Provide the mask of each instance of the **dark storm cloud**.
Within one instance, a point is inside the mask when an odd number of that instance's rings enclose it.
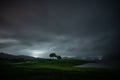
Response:
[[[115,53],[115,55],[119,53],[119,22],[119,3],[116,1],[108,0],[110,1],[104,0],[97,0],[99,1],[93,0],[92,1],[86,0],[34,0],[15,0],[9,1],[5,0],[7,1],[1,1],[0,14],[0,44],[1,50],[13,53],[20,54],[26,53],[26,54],[30,55],[31,54],[25,51],[26,50],[41,50],[45,51],[45,55],[49,55],[46,53],[55,52],[64,56],[79,56],[102,55],[102,56],[111,54]],[[6,43],[1,41],[6,40]]]

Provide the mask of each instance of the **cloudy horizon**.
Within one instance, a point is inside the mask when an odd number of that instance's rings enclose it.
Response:
[[[0,3],[0,51],[6,52],[10,54],[35,56],[45,58],[43,57],[48,57],[49,53],[55,52],[55,53],[60,55],[63,56],[75,56],[79,57],[86,56],[105,56],[105,57],[113,55],[118,56],[120,51],[119,50],[120,41],[119,37],[120,31],[119,25],[120,27],[119,18],[119,3],[115,0],[96,0],[68,0],[16,0],[1,0]]]

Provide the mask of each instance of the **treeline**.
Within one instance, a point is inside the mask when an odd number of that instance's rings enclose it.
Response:
[[[33,60],[35,58],[33,57],[21,55],[18,56],[9,54],[8,53],[0,52],[0,61],[6,61],[19,62],[23,62],[29,60]]]

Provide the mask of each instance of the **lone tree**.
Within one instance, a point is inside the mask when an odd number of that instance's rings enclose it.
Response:
[[[58,56],[54,53],[52,53],[48,56],[51,58],[53,57],[53,58]]]
[[[62,59],[62,57],[58,55],[57,58],[58,60]]]

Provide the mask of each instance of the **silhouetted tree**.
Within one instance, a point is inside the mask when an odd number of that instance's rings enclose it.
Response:
[[[52,53],[48,56],[51,58],[53,57],[53,58],[58,56],[54,53]]]
[[[61,56],[57,56],[57,59],[62,59],[62,57]]]

